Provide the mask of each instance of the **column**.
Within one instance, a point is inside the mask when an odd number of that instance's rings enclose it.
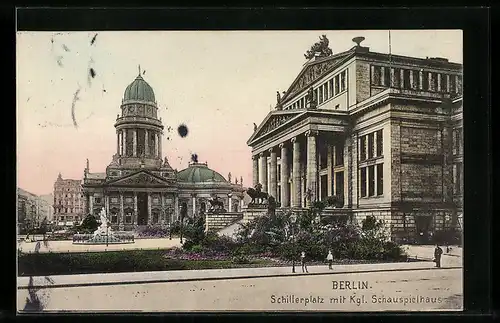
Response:
[[[328,144],[327,151],[327,196],[329,197],[334,195],[332,183],[334,174],[333,173],[333,160],[332,156],[334,151],[334,146],[333,148],[331,144]]]
[[[400,83],[399,81],[400,88],[403,88],[407,85],[403,82],[405,82],[404,79],[404,70],[402,69],[400,69]]]
[[[242,197],[240,199],[240,211],[243,211],[244,203],[244,201]]]
[[[419,86],[418,90],[422,90],[423,88],[423,72],[421,69],[419,72]]]
[[[110,215],[109,212],[109,196],[108,194],[110,193],[104,192],[105,208],[106,216],[109,222],[110,219],[109,216]]]
[[[117,155],[120,155],[120,132],[119,130],[116,132],[117,136]]]
[[[387,84],[385,84],[385,72],[386,68],[384,67],[382,67],[381,70],[381,85],[383,86],[387,86]]]
[[[439,73],[434,74],[436,75],[437,79],[437,87],[436,91],[439,92],[443,91],[441,89],[441,74]]]
[[[150,225],[152,224],[152,220],[151,207],[152,198],[151,200],[151,194],[149,191],[147,194],[148,211],[148,215],[147,224]]]
[[[394,68],[390,68],[390,85],[388,86],[393,87],[395,86],[395,72]]]
[[[133,132],[133,156],[136,157],[137,157],[137,129],[134,129]]]
[[[278,199],[277,194],[277,155],[276,148],[271,148],[270,150],[269,148],[270,156],[270,177],[269,190],[269,194],[275,198],[276,200]]]
[[[174,200],[174,207],[175,209],[172,215],[172,217],[175,215],[176,220],[179,219],[179,204],[178,195],[175,195]],[[173,223],[173,218],[171,220]]]
[[[253,178],[253,187],[255,187],[259,182],[259,170],[258,157],[257,155],[253,155],[252,157],[253,167],[253,174],[252,172]]]
[[[150,153],[149,140],[149,132],[146,128],[145,130],[144,148],[145,146],[144,154],[147,158],[148,157]]]
[[[289,207],[289,201],[290,197],[289,190],[289,180],[288,157],[288,151],[286,146],[284,142],[279,145],[281,149],[281,207]]]
[[[160,133],[158,133],[158,158],[161,159],[162,159],[162,134]]]
[[[230,192],[228,195],[228,211],[231,212],[232,212],[232,195]]]
[[[164,203],[164,196],[163,192],[160,193],[161,207],[161,220],[160,222],[162,225],[165,224],[166,220],[166,215]]]
[[[193,219],[196,215],[196,194],[192,194],[192,198],[193,212]]]
[[[134,214],[133,221],[132,221],[134,225],[137,225],[138,209],[137,193],[135,191],[134,194]]]
[[[124,205],[123,196],[123,192],[120,192],[120,216],[118,221],[120,226],[123,226],[124,220]]]
[[[414,78],[413,74],[414,72],[413,70],[409,70],[409,87],[410,89],[414,89]]]
[[[158,132],[156,132],[154,133],[155,137],[155,157],[158,158],[159,158],[159,137]]]
[[[306,207],[310,206],[312,202],[316,201],[317,197],[317,177],[318,173],[317,168],[317,156],[316,137],[319,133],[316,131],[306,131],[307,143],[307,159],[306,182],[306,189],[310,191],[310,195],[308,199],[306,199]]]
[[[450,75],[448,74],[445,75],[447,81],[446,82],[447,86],[446,87],[446,92],[449,93],[450,93]]]
[[[267,193],[268,191],[268,180],[267,175],[268,177],[267,170],[267,157],[265,153],[264,152],[259,154],[260,157],[261,169],[259,173],[260,175],[260,182],[262,186],[262,191]]]
[[[122,132],[122,148],[121,146],[122,150],[122,155],[126,156],[127,155],[126,148],[126,133],[127,133],[126,129],[123,129]]]
[[[292,139],[293,149],[293,155],[292,178],[293,182],[292,184],[293,188],[292,201],[292,206],[297,208],[301,207],[301,186],[300,163],[300,143],[296,137]]]

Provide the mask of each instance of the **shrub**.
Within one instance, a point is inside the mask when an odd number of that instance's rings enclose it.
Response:
[[[160,238],[164,238],[169,236],[169,231],[167,228],[163,228],[156,226],[152,226],[148,225],[148,226],[138,229],[138,236],[141,237]]]
[[[231,261],[235,264],[247,264],[251,263],[250,259],[245,255],[241,254],[233,256],[233,257]]]
[[[192,245],[190,249],[190,251],[196,253],[200,253],[204,251],[204,247],[200,245]]]
[[[88,214],[84,219],[78,229],[81,233],[93,233],[99,226],[96,219],[92,214]]]

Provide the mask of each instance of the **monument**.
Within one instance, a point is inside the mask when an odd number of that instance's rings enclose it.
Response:
[[[91,234],[75,234],[73,237],[73,244],[90,244],[94,245],[111,244],[120,244],[135,243],[133,234],[119,234],[113,231],[108,221],[105,210],[103,207],[99,213],[101,225]]]

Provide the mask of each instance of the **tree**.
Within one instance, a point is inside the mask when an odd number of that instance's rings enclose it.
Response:
[[[93,233],[99,226],[96,219],[93,215],[89,214],[83,219],[81,226],[80,224],[80,229],[85,233]]]

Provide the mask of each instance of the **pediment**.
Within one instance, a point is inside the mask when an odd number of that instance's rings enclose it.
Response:
[[[257,138],[265,135],[270,132],[286,124],[305,112],[306,111],[274,111],[269,114],[262,122],[255,132],[248,141],[248,144]]]
[[[310,85],[330,71],[339,63],[343,61],[351,53],[345,52],[325,59],[320,60],[316,62],[309,63],[305,66],[291,85],[283,97],[283,101],[285,101],[292,97],[297,93],[309,87]]]
[[[106,183],[106,185],[121,186],[136,186],[159,185],[167,185],[168,183],[167,181],[150,173],[146,171],[138,171],[140,172],[133,173],[125,176],[121,178],[114,179]]]

